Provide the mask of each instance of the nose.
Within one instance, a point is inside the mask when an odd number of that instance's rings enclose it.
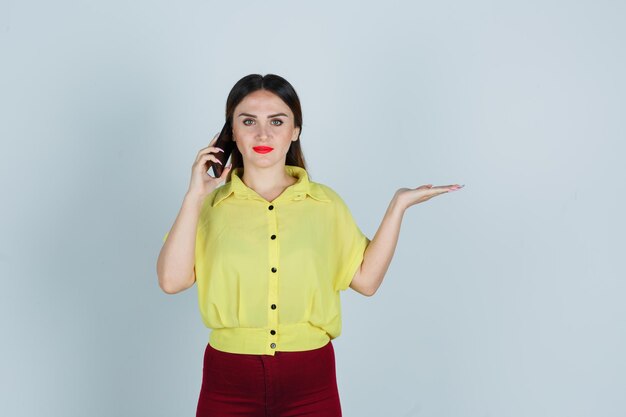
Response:
[[[258,125],[260,126],[259,127],[257,133],[258,138],[261,139],[265,140],[266,139],[269,137],[269,127],[262,123]]]

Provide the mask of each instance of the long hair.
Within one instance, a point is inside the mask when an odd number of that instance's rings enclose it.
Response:
[[[266,90],[275,94],[283,100],[290,108],[294,116],[294,128],[300,128],[297,140],[291,142],[286,158],[285,164],[297,166],[306,170],[306,162],[301,148],[300,137],[302,130],[302,112],[299,98],[293,86],[286,80],[282,77],[274,74],[251,74],[242,78],[234,85],[229,94],[227,99],[225,113],[225,124],[221,134],[226,136],[229,141],[233,140],[232,136],[233,116],[236,106],[249,94],[259,90]],[[232,168],[227,175],[226,182],[230,181],[233,170],[243,166],[243,158],[238,148],[234,145],[231,155]]]

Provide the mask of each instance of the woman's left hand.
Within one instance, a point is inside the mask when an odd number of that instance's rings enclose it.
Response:
[[[424,202],[436,196],[461,189],[465,185],[457,185],[459,184],[440,186],[433,186],[432,183],[415,188],[401,188],[396,191],[394,198],[399,204],[399,205],[405,209],[413,205]]]

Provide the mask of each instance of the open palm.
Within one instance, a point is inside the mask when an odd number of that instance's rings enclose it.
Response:
[[[424,202],[436,196],[461,189],[464,185],[457,185],[459,184],[440,186],[433,186],[431,183],[414,188],[401,188],[396,191],[394,198],[405,208]]]

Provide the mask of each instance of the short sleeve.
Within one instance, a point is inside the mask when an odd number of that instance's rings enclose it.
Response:
[[[348,288],[357,270],[361,265],[364,255],[365,250],[371,241],[361,230],[356,223],[348,207],[342,199],[338,198],[336,202],[337,207],[336,212],[336,218],[334,224],[333,243],[334,261],[333,259],[335,275],[333,279],[333,283],[335,291],[342,291]]]

